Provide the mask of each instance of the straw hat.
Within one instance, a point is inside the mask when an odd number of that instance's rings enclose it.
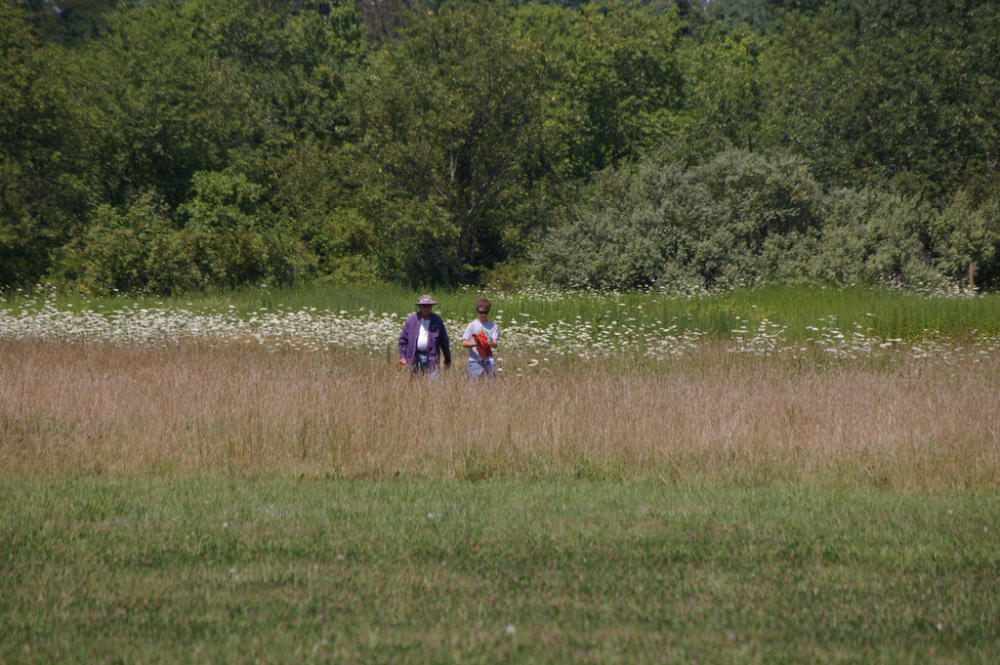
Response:
[[[434,305],[439,304],[429,295],[421,295],[416,303],[418,306],[423,305]]]

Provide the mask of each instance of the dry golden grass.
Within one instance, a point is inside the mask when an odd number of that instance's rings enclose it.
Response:
[[[348,354],[273,352],[246,348],[214,349],[192,345],[153,350],[97,344],[0,342],[0,476],[235,474],[386,477],[488,478],[492,476],[658,478],[680,483],[756,484],[789,482],[831,486],[877,486],[898,489],[996,489],[1000,476],[1000,363],[995,356],[977,364],[968,358],[951,365],[904,359],[822,369],[800,369],[787,362],[735,357],[713,342],[668,366],[635,365],[630,372],[585,362],[480,385],[466,383],[462,363],[438,381],[412,380],[391,368],[384,359]]]

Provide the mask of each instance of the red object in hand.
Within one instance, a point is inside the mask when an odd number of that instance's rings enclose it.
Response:
[[[476,343],[477,352],[482,359],[492,356],[492,349],[489,343],[489,338],[485,331],[481,331],[473,335],[473,339]]]

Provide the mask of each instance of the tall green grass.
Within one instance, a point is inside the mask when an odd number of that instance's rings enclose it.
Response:
[[[811,337],[808,327],[837,327],[852,331],[858,323],[877,337],[915,339],[934,332],[952,335],[976,331],[991,335],[1000,334],[1000,295],[989,294],[974,298],[926,297],[890,289],[846,288],[807,286],[771,286],[757,289],[746,289],[723,293],[713,297],[684,301],[674,300],[658,303],[657,313],[665,320],[675,318],[687,327],[724,336],[741,327],[757,328],[764,319],[786,327],[788,337]]]
[[[975,331],[989,335],[1000,335],[1000,294],[982,294],[975,297],[934,297],[887,288],[776,285],[686,296],[639,291],[621,293],[525,291],[504,295],[486,293],[493,301],[492,318],[503,324],[513,318],[522,324],[533,320],[541,325],[582,320],[595,322],[642,323],[664,328],[674,326],[677,332],[694,330],[726,338],[739,329],[754,330],[765,321],[785,327],[788,339],[813,337],[809,327],[867,331],[877,337],[913,340],[935,333],[960,337]],[[57,307],[107,311],[139,307],[190,308],[214,311],[232,311],[244,316],[263,310],[273,312],[311,309],[363,314],[368,312],[406,314],[414,310],[419,291],[391,285],[363,287],[308,287],[268,290],[256,288],[217,294],[192,294],[176,297],[127,298],[86,298],[76,294],[55,297]],[[436,312],[458,321],[474,318],[475,300],[485,294],[475,289],[429,290],[439,303]],[[25,306],[37,306],[41,299],[8,293],[0,308],[12,310]]]

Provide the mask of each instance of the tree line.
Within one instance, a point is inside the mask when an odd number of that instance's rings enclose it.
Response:
[[[0,286],[11,288],[49,282],[90,293],[163,293],[299,283],[511,284],[530,275],[561,284],[624,288],[679,280],[703,284],[783,280],[936,282],[963,279],[972,263],[978,285],[995,286],[1000,278],[1000,3],[983,0],[711,0],[556,2],[233,0],[0,0]]]

